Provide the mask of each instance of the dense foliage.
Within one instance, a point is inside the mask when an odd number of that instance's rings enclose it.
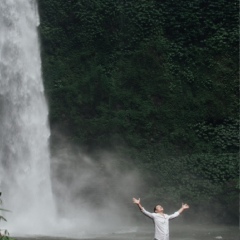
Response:
[[[121,147],[121,151],[128,149],[126,153],[132,157],[134,163],[145,172],[146,178],[152,185],[146,195],[150,200],[161,198],[166,202],[170,197],[176,201],[188,199],[198,207],[205,200],[209,206],[219,198],[215,213],[223,206],[238,206],[238,131],[239,127],[238,104],[238,2],[234,0],[220,0],[216,1],[196,0],[163,1],[151,0],[128,0],[57,0],[45,1],[39,0],[41,23],[39,30],[42,46],[43,74],[46,91],[50,107],[50,122],[53,133],[53,146],[55,143],[54,129],[62,129],[71,141],[91,149]],[[232,219],[238,219],[237,214],[230,210]],[[160,181],[163,187],[158,187]]]

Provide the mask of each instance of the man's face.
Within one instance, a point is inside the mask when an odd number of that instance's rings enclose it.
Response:
[[[157,205],[156,208],[155,212],[158,213],[162,213],[164,209],[163,208],[161,205]]]

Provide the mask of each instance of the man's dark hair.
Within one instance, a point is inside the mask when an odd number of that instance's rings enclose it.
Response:
[[[155,212],[157,207],[159,204],[157,204],[154,208],[154,212]]]

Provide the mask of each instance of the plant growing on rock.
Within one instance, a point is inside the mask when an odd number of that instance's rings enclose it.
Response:
[[[15,240],[9,236],[9,232],[5,229],[1,229],[0,227],[0,240]],[[10,212],[9,211],[9,210],[1,208],[0,209],[0,215],[2,211]],[[7,221],[6,218],[1,215],[0,216],[0,221],[2,220]],[[0,205],[2,204],[2,200],[1,197],[2,193],[0,191]]]

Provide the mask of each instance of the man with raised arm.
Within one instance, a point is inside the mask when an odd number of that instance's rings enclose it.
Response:
[[[179,210],[174,213],[170,215],[164,214],[163,212],[164,210],[162,206],[160,205],[156,205],[154,208],[154,213],[151,213],[145,210],[143,206],[142,206],[140,202],[140,197],[139,199],[133,198],[133,203],[135,203],[139,208],[142,212],[144,214],[150,218],[154,221],[155,229],[155,231],[154,240],[169,240],[169,220],[170,220],[180,215],[184,210],[189,208],[190,207],[186,204],[182,204],[182,206]]]

